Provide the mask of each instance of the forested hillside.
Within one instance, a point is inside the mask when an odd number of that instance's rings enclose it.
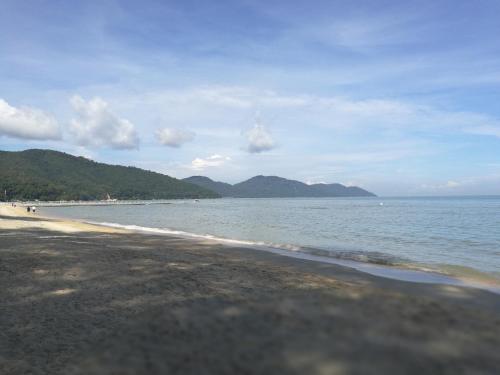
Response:
[[[98,163],[82,157],[76,157],[65,153],[48,150],[33,150],[17,152],[0,151],[0,200],[85,200],[106,199],[107,194],[116,199],[164,199],[187,198],[216,198],[218,194],[202,187],[161,174],[132,167],[118,166]]]

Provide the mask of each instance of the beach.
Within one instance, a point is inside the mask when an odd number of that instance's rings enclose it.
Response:
[[[207,239],[189,239],[173,236],[148,234],[73,221],[42,217],[39,213],[29,215],[23,207],[0,206],[0,374],[134,374],[199,373],[222,374],[384,374],[494,374],[500,367],[500,296],[484,290],[448,285],[412,283],[373,276],[347,267],[287,257],[267,252],[223,244]]]

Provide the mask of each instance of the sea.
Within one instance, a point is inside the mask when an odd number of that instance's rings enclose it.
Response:
[[[85,205],[41,207],[41,212],[50,216],[79,219],[90,222],[154,233],[213,240],[223,243],[275,252],[282,255],[348,266],[377,275],[410,281],[439,282],[447,284],[477,283],[498,289],[500,282],[500,196],[477,197],[329,198],[215,199],[155,201],[134,202],[135,204]]]

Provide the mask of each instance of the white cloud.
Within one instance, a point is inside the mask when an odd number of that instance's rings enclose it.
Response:
[[[481,135],[494,136],[500,138],[500,124],[496,125],[482,125],[475,127],[473,127],[466,129],[466,132],[473,134]]]
[[[212,106],[216,106],[240,109],[245,109],[253,107],[253,91],[246,88],[235,87],[231,86],[226,87],[216,86],[210,86],[208,87],[198,87],[179,90],[164,90],[151,93],[143,98],[157,103],[161,105],[165,105],[165,103],[176,106],[186,105],[191,106],[195,103],[200,104],[206,104]]]
[[[73,151],[71,152],[76,156],[80,156],[90,160],[93,160],[95,157],[94,153],[86,148],[82,146],[77,146],[77,148]]]
[[[327,184],[327,182],[323,180],[310,180],[310,179],[305,181],[305,184],[309,185],[322,184]]]
[[[419,41],[420,34],[425,32],[426,28],[423,20],[418,18],[417,14],[406,15],[398,13],[389,12],[388,14],[380,15],[371,14],[367,16],[348,18],[334,23],[326,24],[322,23],[312,28],[303,30],[309,36],[322,42],[327,44],[341,46],[357,50],[362,50],[390,45],[405,44]]]
[[[200,171],[210,167],[217,167],[221,166],[228,161],[232,160],[231,159],[230,157],[226,157],[216,154],[215,154],[205,158],[195,158],[191,163],[191,169]]]
[[[304,123],[310,129],[325,130],[332,129],[351,132],[387,131],[391,132],[418,131],[428,131],[446,133],[458,133],[481,134],[493,136],[500,134],[500,122],[498,118],[483,113],[447,110],[436,106],[403,100],[383,98],[371,98],[357,99],[336,95],[315,95],[265,90],[242,86],[205,86],[201,87],[189,87],[178,90],[165,90],[153,91],[131,100],[124,97],[119,98],[122,104],[129,101],[127,108],[136,106],[136,110],[143,118],[157,112],[165,121],[173,123],[186,123],[198,134],[208,131],[233,135],[235,122],[250,121],[256,111],[262,111],[266,117],[273,119],[274,128],[282,130],[286,128],[287,134],[297,130],[304,133]],[[217,124],[217,128],[208,124]]]
[[[157,138],[161,144],[170,147],[178,148],[185,143],[193,140],[195,136],[195,133],[187,130],[171,128],[165,128],[156,132]]]
[[[336,163],[350,163],[354,164],[365,163],[378,163],[404,159],[405,158],[426,155],[429,151],[420,150],[417,146],[410,143],[402,143],[402,145],[391,145],[392,149],[388,150],[378,149],[376,147],[370,150],[357,152],[352,152],[332,153],[310,157],[311,160],[315,160],[320,163],[325,163],[329,164]]]
[[[169,90],[153,92],[139,99],[142,107],[147,102],[152,112],[161,107],[162,116],[170,121],[190,123],[196,129],[198,123],[200,129],[207,123],[217,123],[226,128],[230,128],[235,121],[239,121],[257,110],[261,110],[276,121],[276,127],[282,126],[277,120],[286,121],[286,128],[300,127],[307,122],[311,127],[360,131],[377,129],[384,130],[437,130],[456,133],[460,132],[498,136],[500,132],[499,120],[481,113],[442,110],[433,106],[392,99],[367,98],[361,100],[338,96],[307,95],[301,94],[288,94],[274,91],[235,86],[209,86],[188,88],[181,90]]]
[[[251,130],[246,133],[248,143],[247,151],[251,153],[258,153],[271,150],[275,147],[275,142],[271,135],[263,125],[257,123]]]
[[[449,191],[460,187],[464,185],[464,182],[459,182],[452,180],[450,180],[443,183],[433,184],[425,184],[421,185],[421,188],[425,190],[449,190]]]
[[[251,110],[257,107],[276,108],[299,107],[309,104],[310,96],[291,96],[283,95],[271,90],[259,90],[246,87],[234,86],[206,86],[204,87],[195,87],[178,90],[166,90],[154,92],[140,98],[163,106],[167,103],[171,105],[167,108],[176,108],[184,105],[192,108],[193,105],[200,106],[208,105],[207,109],[216,107],[239,110]]]
[[[2,99],[0,99],[0,136],[4,135],[16,138],[39,140],[53,140],[61,138],[61,131],[58,123],[54,118],[40,110],[29,108],[17,108],[10,105]]]
[[[452,181],[451,180],[446,183],[446,187],[451,188],[455,188],[460,186],[462,184],[458,183],[460,182]]]
[[[133,149],[138,147],[139,143],[139,138],[133,124],[127,120],[117,117],[110,109],[108,104],[102,99],[97,97],[87,101],[79,96],[73,96],[70,102],[78,118],[71,120],[71,130],[80,145],[97,147],[106,146],[116,149]]]

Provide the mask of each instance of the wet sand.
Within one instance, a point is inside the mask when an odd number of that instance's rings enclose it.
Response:
[[[225,246],[213,242],[131,232],[75,222],[48,219],[0,205],[0,374],[275,374],[495,374],[500,367],[500,296],[486,291],[456,286],[410,283],[371,276],[346,267],[290,258],[261,251]]]

